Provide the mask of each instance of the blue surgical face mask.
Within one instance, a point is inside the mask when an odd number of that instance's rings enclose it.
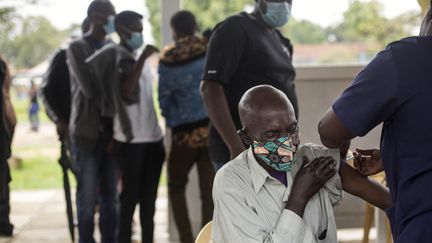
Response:
[[[103,27],[107,35],[111,34],[115,32],[115,17],[112,15],[111,15],[107,17],[107,21],[106,23]]]
[[[135,50],[139,48],[143,45],[143,37],[142,33],[138,32],[132,32],[130,38],[126,40],[126,44],[129,45],[127,46],[133,50]]]
[[[262,14],[263,19],[267,25],[274,28],[283,26],[283,25],[287,24],[291,15],[291,4],[290,4],[286,2],[269,2],[265,1],[267,8],[266,14],[265,12],[264,14],[260,8],[259,9]]]

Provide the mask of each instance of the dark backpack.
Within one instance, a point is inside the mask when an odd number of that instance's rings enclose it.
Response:
[[[45,74],[41,90],[44,98],[44,101],[48,116],[55,122],[62,120],[68,122],[70,117],[71,107],[71,100],[70,79],[69,72],[66,61],[66,50],[60,49],[54,56],[50,64],[49,68]]]

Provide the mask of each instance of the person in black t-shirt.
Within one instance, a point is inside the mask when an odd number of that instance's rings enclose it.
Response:
[[[230,17],[217,26],[213,32],[210,40],[201,87],[201,91],[211,122],[210,126],[209,151],[211,159],[216,169],[218,169],[242,152],[245,147],[236,133],[241,127],[237,106],[242,95],[250,88],[258,85],[267,84],[279,89],[287,95],[294,107],[296,116],[298,116],[298,106],[294,83],[295,71],[292,62],[293,49],[289,39],[283,37],[277,28],[286,24],[290,16],[292,0],[256,0],[255,10],[250,14],[244,12]]]

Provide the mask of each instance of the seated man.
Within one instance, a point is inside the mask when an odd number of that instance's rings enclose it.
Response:
[[[261,85],[246,91],[239,104],[239,113],[243,128],[238,132],[242,139],[250,148],[219,170],[215,179],[213,193],[215,206],[212,236],[212,240],[217,243],[229,242],[234,243],[277,242],[292,243],[337,242],[336,226],[332,207],[338,204],[342,198],[342,189],[362,198],[384,210],[390,206],[390,197],[387,189],[361,175],[343,161],[348,148],[341,152],[337,149],[328,149],[321,146],[310,144],[299,145],[299,131],[293,107],[285,94],[269,85]]]

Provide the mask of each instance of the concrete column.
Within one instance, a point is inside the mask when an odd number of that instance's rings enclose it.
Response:
[[[161,0],[161,9],[162,27],[161,25],[162,46],[164,46],[172,42],[172,36],[169,22],[171,17],[175,12],[179,11],[182,7],[182,0]]]

